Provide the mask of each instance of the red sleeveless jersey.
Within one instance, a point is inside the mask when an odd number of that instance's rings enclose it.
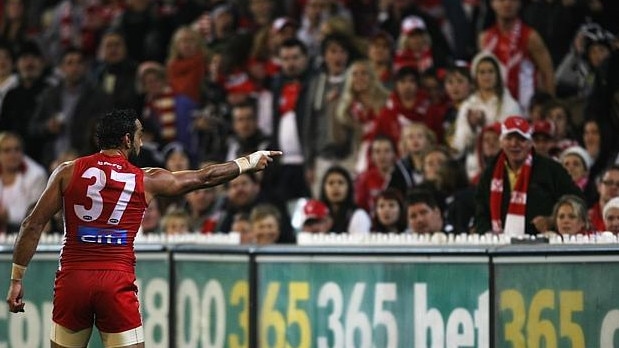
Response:
[[[135,257],[133,247],[134,239],[139,228],[147,205],[144,192],[144,174],[141,169],[133,165],[124,156],[110,156],[99,153],[75,160],[73,176],[63,196],[65,231],[64,243],[60,259],[60,269],[88,269],[134,271]]]
[[[528,51],[528,42],[534,30],[519,19],[515,24],[513,29],[508,32],[502,32],[496,24],[487,30],[484,42],[482,44],[482,48],[493,53],[503,65],[506,70],[505,83],[511,94],[521,105],[525,107],[529,105],[529,101],[535,90],[537,70]]]

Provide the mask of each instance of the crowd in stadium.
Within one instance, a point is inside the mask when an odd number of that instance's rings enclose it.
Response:
[[[2,0],[0,30],[0,230],[14,234],[44,189],[49,176],[60,163],[98,150],[93,131],[98,117],[113,109],[136,109],[145,128],[142,152],[131,161],[141,167],[164,167],[173,171],[191,169],[210,163],[228,161],[258,150],[282,150],[284,154],[262,173],[245,173],[222,186],[155,200],[149,206],[142,225],[143,234],[240,232],[244,243],[294,243],[296,231],[351,233],[476,233],[517,231],[525,234],[619,232],[619,22],[612,17],[619,12],[618,3],[610,0],[309,0],[70,0],[54,1]],[[48,233],[61,233],[63,226],[60,216],[48,225]]]

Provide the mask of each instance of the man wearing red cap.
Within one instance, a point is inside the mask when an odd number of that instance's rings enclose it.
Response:
[[[555,135],[555,127],[554,123],[548,120],[538,120],[533,123],[532,128],[532,137],[534,144],[534,148],[537,153],[543,156],[552,157],[551,152],[556,146]]]
[[[326,233],[330,231],[333,224],[329,209],[326,204],[321,201],[313,199],[311,199],[306,202],[303,209],[304,221],[301,229],[303,232],[320,233]]]
[[[501,152],[488,167],[481,177],[476,194],[476,229],[478,233],[492,232],[497,233],[505,233],[512,236],[545,232],[548,222],[547,216],[551,215],[553,206],[560,197],[566,194],[571,194],[582,197],[582,193],[574,183],[564,168],[557,162],[537,154],[533,151],[532,129],[527,120],[519,116],[509,116],[501,126]]]

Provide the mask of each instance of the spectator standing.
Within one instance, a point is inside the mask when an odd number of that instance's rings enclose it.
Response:
[[[311,103],[311,111],[309,117],[309,133],[306,137],[309,157],[305,159],[310,175],[312,196],[316,197],[319,191],[320,181],[315,178],[320,178],[327,168],[336,163],[340,163],[352,169],[353,163],[353,158],[351,154],[351,148],[352,128],[341,122],[336,115],[337,108],[342,97],[342,93],[345,83],[346,70],[350,61],[356,55],[344,36],[336,33],[329,35],[323,39],[321,46],[322,62],[320,68],[310,79],[308,89],[308,96]]]
[[[377,33],[371,36],[368,43],[367,56],[369,61],[370,61],[375,73],[384,86],[390,88],[393,84],[393,80],[394,70],[393,66],[394,52],[394,39],[386,31],[378,31]]]
[[[324,10],[325,0],[307,0],[304,5],[301,16],[300,26],[297,32],[297,36],[308,48],[309,56],[317,56],[320,52],[320,48],[322,39],[320,29],[322,22],[326,19],[327,15]]]
[[[586,100],[591,93],[594,85],[595,72],[602,64],[605,59],[610,55],[613,42],[615,39],[614,35],[596,23],[585,23],[580,28],[574,37],[571,50],[562,59],[555,73],[557,85],[557,96],[563,99],[569,99],[576,119],[581,121],[584,117],[582,109]]]
[[[248,72],[253,79],[263,85],[270,85],[271,81],[281,70],[281,63],[280,49],[283,42],[291,39],[295,39],[298,28],[297,22],[289,17],[279,17],[272,21],[271,26],[262,27],[254,36],[248,64]],[[309,53],[304,54],[309,58]],[[307,47],[303,45],[307,52]]]
[[[51,64],[56,65],[60,63],[66,52],[76,48],[82,52],[86,61],[90,62],[96,56],[97,41],[101,33],[109,23],[105,22],[105,16],[102,16],[101,10],[100,1],[74,0],[57,1],[51,12],[51,22],[48,27],[43,30],[42,41],[42,47],[45,51],[45,55],[47,59]]]
[[[30,135],[36,139],[42,139],[40,146],[42,163],[47,166],[59,155],[69,149],[76,149],[80,155],[95,152],[94,133],[95,120],[111,108],[111,102],[107,95],[87,78],[87,68],[84,54],[79,49],[69,49],[64,53],[59,68],[63,75],[59,84],[44,91],[41,96],[41,101],[30,124]]]
[[[615,136],[619,133],[619,110],[616,106],[616,95],[619,90],[619,49],[616,48],[611,51],[611,54],[604,62],[596,72],[593,89],[591,94],[587,100],[584,114],[586,119],[595,119],[602,127],[602,138],[609,140],[608,148],[612,150],[616,156],[619,148],[619,137]],[[616,162],[615,158],[611,159]]]
[[[36,25],[28,21],[28,17],[25,0],[8,0],[3,2],[3,14],[2,19],[0,22],[0,41],[5,42],[17,52],[22,49],[21,45],[32,38],[33,32],[38,29]]]
[[[505,68],[505,84],[507,88],[523,109],[527,109],[532,95],[537,88],[554,95],[555,89],[554,71],[551,57],[546,46],[538,32],[523,22],[519,16],[521,5],[521,0],[490,0],[490,4],[496,16],[496,23],[481,33],[478,40],[480,50],[492,52]],[[541,82],[538,87],[538,80],[541,76]]]
[[[264,27],[268,27],[271,23],[273,19],[276,12],[275,4],[273,0],[250,0],[247,2],[248,6],[247,7],[248,17],[246,21],[248,30],[253,31]]]
[[[569,50],[572,38],[579,28],[579,25],[585,21],[589,11],[585,2],[577,1],[551,0],[543,1],[523,1],[522,16],[523,21],[536,30],[547,47],[554,66],[558,66],[561,60]]]
[[[142,117],[145,128],[154,133],[154,141],[162,147],[174,142],[180,143],[190,153],[192,161],[197,151],[192,141],[191,126],[193,114],[198,104],[188,96],[174,91],[168,82],[165,69],[161,64],[154,62],[145,62],[140,65],[138,72],[140,90],[143,94]]]
[[[165,36],[159,25],[157,4],[154,2],[146,0],[129,0],[125,2],[125,10],[111,23],[111,28],[122,33],[126,41],[127,53],[130,58],[137,62],[152,60],[160,62],[164,61],[166,54],[165,50],[168,46],[169,38]]]
[[[265,192],[275,197],[276,200],[284,202],[298,198],[311,196],[307,175],[306,161],[310,159],[309,139],[311,127],[311,102],[308,98],[309,94],[310,62],[305,45],[297,39],[290,39],[283,42],[279,50],[279,57],[281,61],[281,73],[274,78],[272,86],[274,106],[273,117],[272,148],[286,149],[285,153],[276,164],[264,174],[264,187],[268,188],[269,192]]]
[[[94,77],[99,86],[104,92],[110,96],[114,108],[121,109],[131,108],[135,110],[139,110],[138,94],[136,88],[136,79],[137,63],[129,58],[127,54],[127,49],[124,37],[120,32],[108,31],[102,36],[99,48],[99,58],[94,70]]]
[[[254,152],[258,150],[265,150],[271,140],[261,130],[258,125],[257,110],[257,102],[253,99],[244,102],[232,106],[232,125],[231,123],[232,134],[228,137],[226,159],[231,158],[236,158],[241,154],[245,154]]]
[[[203,80],[206,75],[206,49],[202,38],[198,32],[187,26],[182,26],[175,30],[170,46],[170,51],[166,63],[166,73],[169,84],[173,91],[178,94],[182,94],[187,96],[197,103],[201,103],[201,93],[200,88]]]
[[[38,45],[33,41],[27,41],[22,44],[20,50],[17,55],[16,62],[18,77],[18,83],[16,87],[8,91],[3,101],[0,113],[0,130],[10,130],[20,135],[25,141],[24,150],[27,155],[38,162],[42,162],[40,150],[42,149],[38,145],[42,140],[31,136],[29,130],[29,125],[40,101],[40,97],[44,90],[51,86],[44,73],[45,63],[43,59],[42,52]]]
[[[438,55],[432,48],[432,41],[424,20],[420,17],[412,15],[407,17],[402,20],[401,29],[394,58],[394,69],[398,70],[403,67],[408,66],[412,67],[420,74],[432,68],[437,69],[447,66],[447,60],[445,56]]]
[[[489,231],[496,233],[504,233],[509,236],[514,236],[528,234],[535,234],[546,231],[548,227],[548,217],[559,198],[565,194],[572,194],[582,197],[582,193],[562,166],[554,160],[537,155],[532,149],[533,145],[530,126],[526,119],[520,116],[510,116],[502,123],[501,132],[501,152],[488,167],[482,176],[477,187],[475,200],[476,204],[476,229],[478,233],[485,233]]]
[[[350,144],[353,158],[355,161],[354,168],[354,172],[358,173],[367,169],[369,160],[369,147],[371,139],[373,136],[375,120],[381,110],[384,106],[390,92],[385,88],[379,80],[369,61],[365,60],[352,62],[347,72],[341,97],[336,111],[338,121],[343,124],[353,129],[353,139]]]
[[[378,17],[379,27],[389,33],[392,37],[396,38],[400,35],[402,23],[407,16],[417,16],[425,23],[427,31],[431,38],[436,55],[443,57],[450,56],[451,52],[449,45],[438,24],[432,17],[419,8],[418,3],[413,0],[403,0],[399,1],[383,1],[379,2],[379,7],[380,11]]]

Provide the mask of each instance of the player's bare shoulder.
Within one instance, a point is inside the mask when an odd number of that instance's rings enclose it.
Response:
[[[144,174],[144,190],[147,195],[158,195],[166,191],[166,189],[169,189],[171,185],[174,185],[174,177],[172,173],[168,170],[163,168],[155,167],[144,167],[146,168],[141,168]]]
[[[75,160],[66,161],[61,163],[54,169],[49,178],[48,185],[56,184],[61,185],[63,192],[68,186],[72,177],[75,166]]]

